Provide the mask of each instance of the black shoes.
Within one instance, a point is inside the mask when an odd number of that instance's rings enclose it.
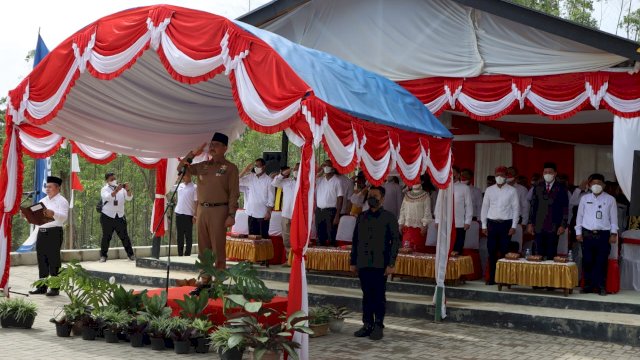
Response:
[[[593,291],[591,287],[585,287],[580,290],[581,295],[582,294],[586,294],[594,292]]]
[[[599,295],[602,296],[606,296],[607,294],[606,290],[603,288],[601,288],[599,292]]]
[[[42,294],[46,294],[47,292],[47,288],[45,287],[40,287],[30,291],[29,290],[29,294],[35,295]]]
[[[46,292],[46,296],[58,296],[59,294],[59,289],[49,289],[47,293]]]
[[[372,326],[368,325],[363,325],[363,327],[356,331],[354,334],[355,337],[369,337],[373,331],[374,328]]]
[[[379,325],[375,324],[369,336],[370,339],[375,341],[380,340],[383,338],[383,327]]]
[[[130,255],[129,257],[128,255],[128,259],[131,261],[135,261],[136,259],[134,255]]]

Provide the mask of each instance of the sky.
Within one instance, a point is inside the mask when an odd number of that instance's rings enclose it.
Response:
[[[164,3],[202,10],[231,18],[237,17],[270,1],[271,0],[185,0],[179,1],[161,0],[66,0],[62,1],[40,0],[11,0],[2,3],[2,20],[0,20],[0,97],[6,96],[9,90],[14,88],[30,71],[32,64],[25,62],[24,59],[28,52],[36,47],[38,29],[50,50],[78,30],[97,19],[128,8]],[[595,3],[594,17],[600,22],[600,29],[615,34],[621,4],[632,2],[632,9],[637,9],[640,5],[640,0],[602,0]],[[618,34],[624,36],[624,30],[618,30]]]

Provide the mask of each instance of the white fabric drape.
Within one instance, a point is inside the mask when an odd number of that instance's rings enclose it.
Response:
[[[454,219],[453,214],[453,182],[452,180],[447,188],[438,192],[435,212],[440,220],[440,224],[437,228],[437,240],[435,265],[436,286],[443,288],[441,311],[442,320],[448,315],[446,315],[445,281],[446,271],[450,247],[451,231]],[[434,303],[436,303],[435,297],[434,293]]]
[[[434,76],[462,78],[494,73],[522,76],[532,76],[603,70],[625,61],[623,57],[605,52],[552,34],[447,0],[399,0],[393,1],[345,0],[326,0],[322,1],[310,1],[264,27],[302,45],[332,54],[396,81],[417,79]]]
[[[23,131],[18,132],[22,146],[28,150],[34,153],[40,154],[45,153],[51,150],[54,146],[58,144],[62,138],[59,134],[52,134],[48,136],[41,138],[34,137],[30,135]]]
[[[628,199],[631,199],[631,190],[633,175],[634,155],[634,151],[640,150],[640,118],[633,118],[629,119],[616,116],[614,117],[613,140],[613,156],[616,178],[623,192]]]
[[[582,181],[587,179],[592,174],[597,172],[603,174],[607,180],[613,180],[615,175],[613,160],[613,153],[612,146],[584,145],[575,145],[574,152],[574,182],[579,185]]]
[[[480,189],[484,191],[486,187],[486,177],[489,175],[494,175],[495,168],[499,166],[510,166],[512,163],[512,147],[510,143],[477,143],[475,146],[475,177],[474,182]]]

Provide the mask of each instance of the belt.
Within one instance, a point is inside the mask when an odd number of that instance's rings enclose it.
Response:
[[[203,202],[199,204],[204,207],[213,207],[226,206],[229,204],[227,203],[213,203]]]
[[[584,233],[588,233],[594,235],[598,235],[604,233],[609,233],[610,235],[610,230],[595,230],[583,229],[582,232]]]
[[[508,220],[500,220],[488,219],[487,218],[488,222],[501,223],[505,223],[507,222],[511,223],[514,221],[510,219]]]
[[[46,233],[52,231],[61,231],[62,229],[62,227],[50,227],[46,228],[39,228],[39,232]]]

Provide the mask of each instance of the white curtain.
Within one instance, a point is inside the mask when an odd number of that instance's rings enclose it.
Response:
[[[613,160],[613,150],[612,146],[584,145],[575,145],[574,154],[574,183],[578,185],[592,174],[597,172],[603,174],[607,180],[614,180],[615,176]]]
[[[484,191],[486,187],[486,177],[489,175],[494,175],[495,168],[499,166],[510,166],[512,163],[512,147],[510,143],[477,143],[475,146],[475,178],[474,180],[477,187]]]
[[[629,200],[631,197],[631,189],[633,174],[633,165],[634,151],[640,150],[640,118],[633,118],[629,119],[616,116],[614,118],[613,155],[616,176],[619,184],[622,190]]]

